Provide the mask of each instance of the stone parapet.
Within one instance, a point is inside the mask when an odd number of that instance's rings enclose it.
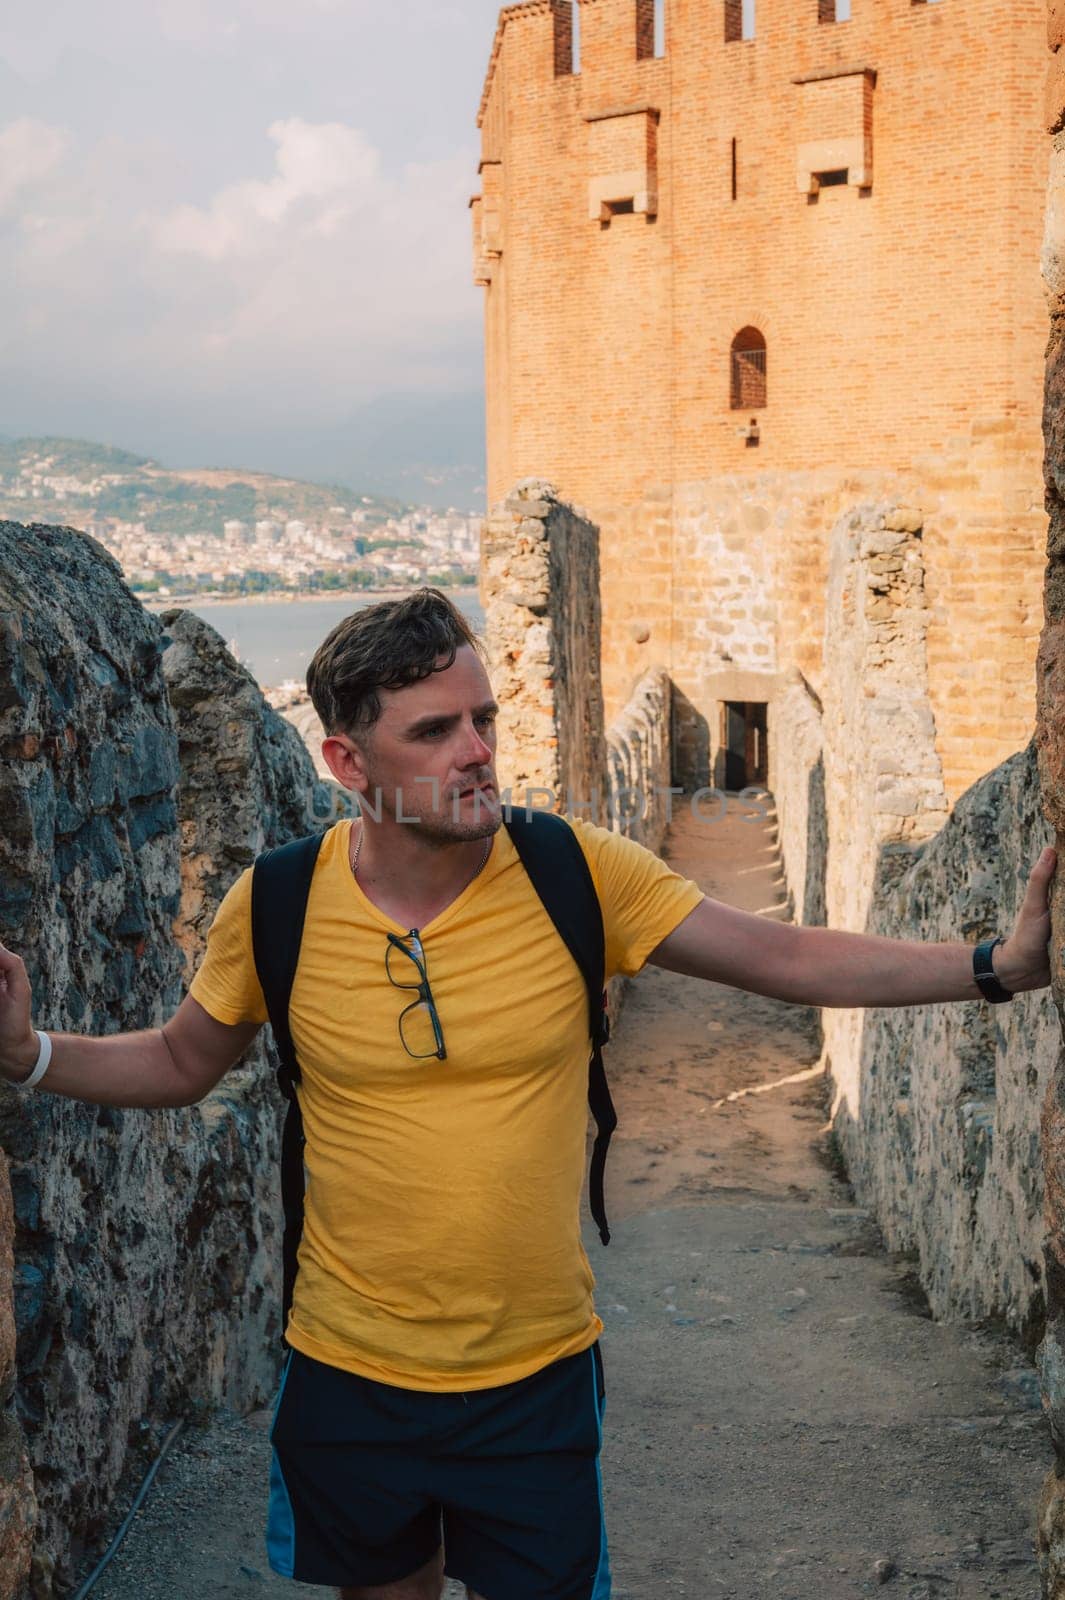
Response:
[[[864,1011],[858,1038],[857,1095],[848,1095],[837,1116],[837,1130],[860,1201],[872,1207],[890,1249],[915,1252],[918,1272],[935,1316],[1001,1319],[1020,1334],[1039,1328],[1044,1308],[1042,1173],[1039,1152],[1040,1107],[1056,1063],[1060,1038],[1056,1015],[1040,991],[993,1009],[982,1001]],[[1042,812],[1034,745],[983,778],[960,799],[944,829],[925,843],[883,845],[876,873],[879,890],[867,923],[868,932],[897,939],[972,942],[1011,929],[1023,901],[1029,870],[1051,836]]]
[[[793,920],[802,925],[826,925],[825,887],[828,850],[828,837],[825,792],[826,782],[821,702],[796,668],[770,706],[768,722],[769,762],[768,786],[774,797],[777,810],[780,849],[788,888],[788,909]]]
[[[313,829],[331,809],[296,733],[266,708],[253,681],[198,619],[171,615],[169,637],[126,588],[117,565],[95,541],[69,530],[0,523],[0,939],[26,959],[38,1022],[49,1029],[99,1035],[157,1027],[176,1009],[220,897],[259,848]],[[116,1495],[142,1471],[167,1423],[193,1405],[259,1405],[274,1386],[279,1352],[278,1106],[262,1053],[250,1058],[199,1108],[153,1113],[96,1108],[48,1096],[0,1090],[0,1143],[10,1165],[11,1211],[0,1189],[0,1383],[6,1401],[13,1379],[36,1484],[40,1518],[31,1579],[35,1595],[66,1590],[81,1559],[107,1530]],[[0,1427],[0,1594],[21,1600],[26,1586],[32,1503],[10,1405]],[[9,1273],[12,1219],[18,1375],[11,1369]]]

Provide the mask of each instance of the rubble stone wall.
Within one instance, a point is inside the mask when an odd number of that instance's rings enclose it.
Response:
[[[511,790],[516,805],[537,788],[545,793],[532,801],[591,818],[657,850],[663,839],[670,811],[672,694],[668,675],[661,666],[647,666],[634,682],[626,704],[604,732],[600,651],[599,530],[584,515],[559,499],[553,487],[538,478],[523,482],[488,519],[482,543],[482,595],[490,675],[500,705],[498,770],[502,788]]]
[[[179,616],[168,617],[172,641],[129,592],[113,559],[90,538],[68,530],[0,524],[0,939],[25,957],[33,989],[35,1019],[48,1029],[101,1035],[159,1026],[175,1009],[219,897],[258,848],[311,828],[332,810],[296,734],[264,706],[256,686],[204,624]],[[99,1109],[49,1096],[0,1090],[0,1143],[11,1171],[0,1194],[0,1376],[5,1401],[0,1440],[0,1594],[44,1596],[66,1586],[113,1516],[113,1502],[154,1451],[164,1425],[192,1404],[255,1405],[269,1393],[276,1376],[279,1332],[276,1188],[278,1109],[260,1051],[197,1109],[153,1113]],[[11,1371],[6,1259],[13,1242],[17,1361]],[[31,1461],[39,1524],[30,1572],[33,1491],[23,1468],[24,1451]]]
[[[1002,1319],[1020,1334],[1039,1328],[1044,1309],[1042,1173],[1039,1151],[1040,1108],[1056,1062],[1060,1035],[1056,1014],[1045,993],[1033,993],[999,1008],[975,1002],[867,1011],[861,1015],[857,1099],[844,1102],[836,1120],[852,1180],[863,1203],[872,1207],[890,1248],[916,1252],[918,1271],[935,1316]],[[1042,811],[1034,744],[989,774],[962,797],[942,831],[924,845],[888,844],[877,877],[882,886],[866,926],[870,932],[898,939],[974,942],[1012,928],[1024,897],[1029,870],[1051,837]]]
[[[607,786],[611,801],[611,825],[656,853],[662,844],[670,817],[669,788],[671,781],[671,691],[668,676],[662,668],[650,669],[637,684],[627,706],[607,731]]]

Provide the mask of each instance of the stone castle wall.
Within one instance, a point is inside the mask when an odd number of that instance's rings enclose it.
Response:
[[[125,588],[117,565],[94,541],[71,531],[2,524],[0,539],[0,939],[28,962],[37,1021],[54,1030],[104,1034],[157,1026],[174,1011],[221,893],[260,847],[313,829],[332,813],[332,798],[317,782],[297,735],[265,706],[255,685],[203,623],[183,615],[169,616],[170,638]],[[119,1485],[141,1471],[165,1423],[195,1404],[254,1405],[268,1395],[276,1377],[279,1329],[277,1160],[279,1111],[261,1047],[200,1108],[154,1113],[98,1109],[48,1096],[0,1091],[0,1144],[7,1159],[0,1191],[0,1292],[7,1290],[5,1260],[13,1245],[17,1358],[10,1361],[11,1299],[0,1299],[0,1552],[0,1596],[23,1600],[32,1553],[34,1594],[64,1586],[106,1526]],[[35,1489],[40,1514],[35,1548],[28,1537]],[[19,1466],[26,1452],[33,1482]]]
[[[647,666],[624,707],[604,732],[600,648],[599,529],[542,480],[527,480],[488,518],[482,540],[481,591],[489,672],[500,708],[497,769],[502,790],[511,790],[514,804],[555,808],[613,828],[654,850],[660,847],[669,823],[672,745],[672,689],[667,673],[661,667]],[[623,1005],[628,980],[616,977],[608,987],[608,1010],[614,1023]]]
[[[1036,740],[1044,803],[1060,858],[1053,889],[1051,953],[1054,1001],[1065,1023],[1065,875],[1060,864],[1065,858],[1065,9],[1059,0],[1048,0],[1048,37],[1052,55],[1047,80],[1046,127],[1052,138],[1042,265],[1051,325],[1045,376],[1045,475],[1050,523],[1045,598],[1046,619],[1038,666],[1038,724]],[[1065,1598],[1065,1048],[1060,1039],[1043,1108],[1042,1143],[1045,1183],[1047,1330],[1041,1353],[1044,1406],[1050,1421],[1057,1459],[1045,1485],[1039,1516],[1039,1541],[1045,1600]]]
[[[930,606],[925,571],[927,528],[922,511],[890,499],[852,506],[831,529],[823,587],[823,701],[796,668],[776,681],[770,703],[769,786],[774,794],[790,901],[796,921],[919,941],[975,939],[1013,924],[1030,867],[1046,839],[1032,749],[1021,751],[966,792],[950,812],[929,689]],[[835,1127],[858,1195],[873,1208],[892,1248],[915,1253],[921,1278],[937,1316],[1001,1317],[1020,1332],[1037,1325],[1043,1304],[1041,1178],[1037,1157],[1039,1103],[1056,1053],[1056,1029],[1042,996],[1026,997],[995,1018],[983,1004],[856,1011],[826,1009],[822,1016],[825,1063],[833,1086]],[[666,789],[669,768],[669,679],[651,670],[607,735],[608,788]],[[570,732],[546,673],[517,690],[508,732],[515,769],[548,786]],[[495,520],[489,559],[510,580],[529,554],[523,523],[514,508]],[[515,591],[498,583],[487,606],[489,635],[499,642],[536,626],[515,610]],[[665,830],[661,814],[635,835],[655,849]],[[589,696],[596,698],[595,657],[591,650],[583,660]]]
[[[530,0],[502,11],[481,106],[482,194],[472,204],[476,275],[485,292],[490,495],[528,472],[544,472],[600,526],[605,716],[616,718],[649,664],[661,661],[672,682],[675,773],[690,785],[715,781],[724,700],[767,702],[770,771],[794,911],[800,920],[919,938],[973,938],[1010,919],[1044,836],[1028,741],[1036,726],[1043,801],[1060,846],[1065,831],[1065,576],[1065,5],[1049,0],[1050,77],[1042,106],[1047,38],[1043,0],[977,0],[963,7],[855,0],[849,21],[823,24],[817,9],[759,0],[756,39],[726,41],[702,8],[670,0],[663,59],[649,46],[642,0],[580,0],[580,57],[566,0]],[[991,1012],[981,1004],[825,1017],[840,1133],[860,1189],[880,1211],[891,1241],[915,1251],[935,1309],[1036,1327],[1045,1288],[1044,1392],[1060,1460],[1047,1485],[1040,1530],[1046,1598],[1065,1597],[1065,1069],[1042,996]],[[754,330],[765,340],[766,390],[747,373],[735,395],[730,346]],[[1065,879],[1054,889],[1055,998],[1065,1018]],[[1032,1130],[1044,1087],[1045,1270]],[[1042,617],[1047,507],[1051,523],[1037,710],[1033,673]],[[1043,504],[1042,398],[1049,305],[1046,399],[1047,506]],[[817,173],[843,169],[846,182],[823,185]],[[1045,212],[1044,295],[1037,268]]]

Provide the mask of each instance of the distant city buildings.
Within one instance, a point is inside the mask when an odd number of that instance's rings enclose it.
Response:
[[[198,512],[194,487],[181,486],[191,499],[182,521],[201,520],[204,526],[181,531],[153,528],[149,515],[114,515],[114,504],[128,497],[131,514],[139,510],[138,499],[149,498],[153,476],[142,468],[126,473],[89,472],[80,477],[62,469],[50,455],[28,452],[15,469],[0,475],[0,502],[39,501],[33,516],[49,521],[48,504],[63,508],[56,518],[82,527],[116,558],[132,588],[161,595],[303,591],[349,588],[384,588],[428,582],[455,586],[477,581],[482,517],[471,513],[414,508],[388,515],[367,496],[357,508],[334,504],[320,514],[294,516],[277,507],[263,507],[267,515],[240,517]],[[173,483],[179,476],[156,472],[155,476]]]

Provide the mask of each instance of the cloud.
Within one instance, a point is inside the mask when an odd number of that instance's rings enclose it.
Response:
[[[68,136],[63,129],[32,118],[21,118],[0,129],[0,217],[11,213],[19,201],[27,195],[39,191],[42,184],[60,165],[68,148]]]
[[[50,124],[21,121],[0,128],[0,205],[17,224],[6,240],[12,284],[3,339],[5,368],[16,381],[61,384],[65,393],[98,393],[102,408],[131,391],[176,416],[240,416],[244,426],[291,416],[296,423],[331,422],[388,392],[440,392],[477,385],[479,305],[469,271],[467,200],[475,163],[472,149],[391,171],[365,131],[340,121],[314,122],[295,117],[270,122],[263,138],[266,172],[225,184],[200,204],[163,202],[177,163],[172,150],[111,138],[83,148]]]
[[[154,238],[159,248],[186,252],[216,260],[268,246],[280,227],[299,226],[325,236],[332,234],[379,182],[380,156],[359,130],[337,123],[313,125],[297,118],[273,123],[267,132],[276,145],[276,174],[266,181],[250,180],[222,188],[207,209],[181,205],[154,224]]]

